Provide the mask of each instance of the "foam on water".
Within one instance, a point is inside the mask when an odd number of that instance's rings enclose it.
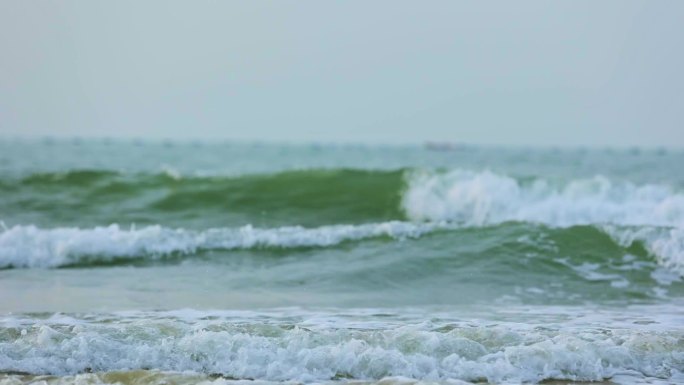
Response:
[[[415,172],[408,177],[408,187],[403,199],[403,208],[410,219],[422,221],[456,221],[471,225],[486,225],[512,221],[543,223],[552,226],[567,227],[575,225],[608,224],[631,226],[659,226],[684,227],[684,194],[678,193],[666,186],[654,185],[639,186],[626,182],[613,182],[606,178],[598,176],[590,179],[574,180],[559,186],[540,178],[528,183],[522,183],[515,178],[490,172],[479,172],[455,170],[447,173]]]
[[[535,382],[551,379],[596,381],[616,377],[676,379],[684,369],[684,335],[681,329],[663,323],[663,319],[637,314],[631,319],[641,321],[623,329],[625,312],[619,314],[615,323],[606,314],[592,315],[589,323],[581,317],[544,323],[537,321],[523,323],[477,320],[444,319],[440,312],[432,312],[433,320],[413,319],[405,315],[394,317],[385,310],[383,318],[368,314],[340,316],[329,314],[305,313],[277,315],[233,312],[143,313],[55,316],[50,317],[8,316],[0,319],[0,370],[36,374],[66,375],[90,371],[103,372],[152,368],[164,371],[214,373],[233,378],[278,381],[318,382],[344,378],[349,379],[374,380],[398,376],[417,380],[436,381],[455,379],[468,381],[511,382]],[[677,313],[675,322],[681,322],[681,314]]]
[[[546,382],[569,380],[659,384],[684,383],[684,320],[681,276],[684,272],[684,182],[677,172],[684,153],[463,149],[440,152],[411,149],[298,148],[251,146],[100,146],[1,144],[7,161],[0,164],[0,217],[13,225],[0,230],[0,268],[28,268],[0,271],[1,297],[5,311],[84,311],[80,313],[0,314],[0,385],[23,383],[204,383],[219,385],[329,383],[352,385],[389,385]],[[210,250],[256,250],[251,252],[209,253],[203,263],[177,263],[176,257]],[[97,263],[129,263],[166,258],[174,262],[161,266],[97,268]],[[456,165],[473,168],[492,167],[503,173],[473,171],[421,172],[414,168],[443,169]],[[309,309],[235,310],[299,304]],[[58,266],[86,266],[90,269],[39,270]],[[349,306],[381,306],[359,311]],[[146,226],[128,228],[132,221]],[[608,176],[587,178],[597,172]]]
[[[627,182],[613,182],[606,178],[598,176],[590,179],[574,180],[559,186],[540,178],[525,184],[511,177],[490,172],[478,172],[456,170],[445,173],[415,172],[409,175],[407,190],[403,196],[402,205],[407,217],[415,221],[452,221],[468,226],[486,226],[512,221],[538,223],[553,227],[568,227],[580,225],[597,225],[621,245],[627,247],[637,241],[644,243],[647,250],[656,257],[661,265],[684,275],[684,194],[673,191],[670,187],[659,185],[637,185]]]
[[[618,227],[610,225],[606,225],[601,227],[614,240],[623,247],[628,247],[636,242],[640,242],[644,245],[648,252],[656,258],[659,265],[684,276],[684,228],[660,228],[647,226],[642,228]]]
[[[35,267],[55,267],[90,261],[107,261],[120,258],[132,258],[146,256],[157,258],[173,254],[189,254],[208,249],[246,249],[264,247],[287,248],[332,246],[348,241],[380,237],[389,237],[397,239],[415,237],[447,225],[443,223],[427,223],[423,224],[394,221],[376,224],[323,226],[316,228],[306,228],[295,226],[266,229],[256,228],[249,225],[238,228],[219,228],[200,231],[166,228],[158,225],[137,229],[133,227],[127,230],[115,224],[105,227],[98,227],[90,229],[68,228],[42,229],[32,226],[15,226],[4,230],[0,235],[0,267],[30,268]]]

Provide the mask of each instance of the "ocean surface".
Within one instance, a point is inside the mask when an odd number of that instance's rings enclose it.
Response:
[[[4,140],[0,147],[0,384],[301,384],[400,385],[423,384],[596,382],[626,384],[684,384],[684,150],[516,148],[456,146],[417,146],[304,145],[214,142],[159,142],[96,140]]]

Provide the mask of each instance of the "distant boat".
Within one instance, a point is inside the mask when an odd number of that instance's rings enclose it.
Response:
[[[424,146],[427,150],[436,151],[453,151],[462,150],[466,148],[467,146],[463,144],[447,142],[426,142]]]

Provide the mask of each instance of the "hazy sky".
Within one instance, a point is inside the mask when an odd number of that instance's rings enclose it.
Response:
[[[0,134],[12,136],[86,136],[174,138],[218,138],[303,141],[418,142],[437,140],[491,144],[653,146],[684,146],[684,1],[317,1],[44,1],[2,0],[0,10]]]

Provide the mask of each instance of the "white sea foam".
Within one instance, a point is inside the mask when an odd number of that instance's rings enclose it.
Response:
[[[163,314],[144,313],[130,317],[116,315],[75,318],[61,316],[54,318],[6,317],[0,321],[0,370],[62,375],[94,371],[132,370],[146,368],[177,372],[218,373],[234,378],[280,381],[318,382],[338,378],[374,380],[390,377],[435,381],[457,379],[469,381],[510,382],[536,382],[546,379],[562,379],[592,381],[628,375],[632,378],[676,379],[684,368],[684,336],[681,329],[635,325],[631,328],[604,328],[578,324],[490,322],[477,320],[437,322],[388,321],[384,326],[373,321],[367,329],[350,320],[339,320],[333,325],[295,317],[273,318],[263,314],[243,315],[238,321],[211,312],[188,320]],[[335,316],[322,314],[312,318],[328,320]]]
[[[402,202],[403,208],[409,218],[415,221],[451,221],[468,226],[485,226],[511,221],[538,223],[553,227],[568,227],[578,225],[597,225],[621,245],[628,246],[635,241],[643,242],[648,251],[653,254],[661,265],[684,275],[684,194],[662,185],[637,185],[627,182],[614,182],[599,176],[589,179],[575,180],[558,186],[541,178],[525,184],[511,177],[490,172],[455,171],[445,173],[423,172],[412,173],[408,179],[408,187]]]
[[[455,221],[471,225],[486,225],[512,221],[533,222],[562,227],[577,225],[606,224],[633,226],[659,226],[684,227],[684,194],[678,193],[667,186],[655,185],[636,185],[626,182],[614,182],[599,176],[590,179],[576,180],[560,185],[541,179],[523,183],[511,177],[490,172],[455,171],[445,173],[421,172],[412,173],[408,179],[408,187],[403,198],[403,208],[410,219],[421,221]]]
[[[644,227],[622,227],[610,225],[605,225],[600,228],[607,233],[611,238],[623,247],[628,247],[632,245],[636,242],[641,242],[649,253],[655,257],[660,266],[684,276],[684,228],[661,228],[648,226]]]
[[[218,228],[201,231],[166,228],[158,225],[139,228],[122,229],[117,224],[87,229],[73,228],[40,229],[34,226],[15,226],[0,232],[0,267],[30,268],[35,267],[53,267],[91,261],[105,261],[122,258],[131,258],[143,256],[161,257],[173,254],[188,254],[210,249],[246,249],[264,247],[291,248],[302,247],[322,247],[334,245],[344,242],[379,237],[406,238],[417,237],[446,225],[438,223],[427,223],[423,224],[394,221],[374,224],[321,226],[317,228],[305,228],[298,226],[271,228],[255,228],[250,225],[238,228]]]

